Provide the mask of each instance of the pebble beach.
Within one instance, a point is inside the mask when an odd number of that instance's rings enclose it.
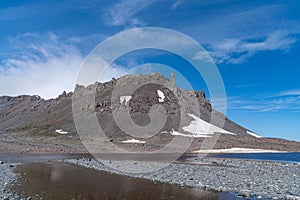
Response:
[[[121,171],[111,169],[96,160],[85,159],[75,160],[77,159],[68,160],[66,161],[82,166],[97,169],[132,177],[147,179],[154,181],[164,182],[173,184],[177,184],[183,187],[195,187],[207,190],[213,190],[225,192],[232,192],[237,193],[237,196],[243,198],[248,199],[252,198],[257,199],[300,199],[300,163],[285,163],[277,162],[255,161],[232,159],[204,158],[194,158],[184,163],[174,163],[158,171],[150,173],[128,173]],[[134,163],[127,161],[118,161],[129,165],[134,169]],[[156,164],[149,162],[145,164],[149,167]]]

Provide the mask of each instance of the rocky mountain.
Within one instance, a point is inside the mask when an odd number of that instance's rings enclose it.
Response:
[[[189,151],[197,150],[204,143],[216,142],[213,149],[237,147],[267,149],[286,151],[300,151],[300,143],[281,139],[269,138],[261,138],[247,129],[235,123],[219,112],[213,109],[204,91],[188,91],[176,87],[173,74],[170,80],[157,73],[143,75],[128,75],[103,83],[97,82],[86,87],[77,85],[74,92],[68,93],[64,92],[55,99],[44,100],[38,96],[23,95],[15,97],[4,96],[0,97],[0,127],[1,151],[5,151],[5,148],[16,150],[12,145],[23,147],[28,143],[25,151],[39,151],[39,145],[44,146],[44,151],[52,151],[79,152],[85,152],[78,136],[78,130],[81,134],[97,131],[92,129],[88,123],[83,126],[78,125],[78,121],[84,120],[91,116],[95,116],[99,125],[110,142],[121,147],[126,150],[152,151],[160,148],[169,143],[175,137],[189,138],[193,140]],[[148,137],[138,137],[144,135]]]

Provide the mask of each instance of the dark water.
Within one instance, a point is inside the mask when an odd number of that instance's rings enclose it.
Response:
[[[50,163],[46,164],[38,163],[27,163],[17,167],[15,170],[21,174],[19,180],[20,185],[13,188],[17,193],[33,197],[33,199],[77,199],[131,199],[176,199],[180,200],[187,199],[201,199],[205,200],[226,199],[234,199],[235,195],[228,193],[222,193],[210,191],[204,191],[199,189],[187,188],[182,188],[178,186],[154,182],[146,180],[132,178],[95,170],[79,167],[71,164],[59,163]]]
[[[286,162],[299,163],[300,161],[300,152],[295,152],[297,153],[234,153],[222,154],[218,154],[210,155],[210,157],[227,158],[248,159],[253,160],[278,161],[276,162]]]
[[[91,155],[87,154],[44,154],[46,153],[41,154],[35,153],[37,154],[32,154],[12,153],[4,154],[6,153],[0,153],[0,160],[4,162],[18,163],[39,162],[43,162],[59,160],[68,159],[73,159],[88,158],[92,157]]]

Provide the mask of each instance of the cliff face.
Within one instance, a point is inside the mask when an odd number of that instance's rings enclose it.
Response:
[[[216,135],[220,135],[218,142],[214,148],[238,147],[267,148],[269,147],[259,147],[259,144],[268,144],[271,149],[270,143],[276,144],[273,149],[283,150],[287,148],[300,149],[299,143],[290,143],[287,141],[275,139],[271,140],[256,137],[250,134],[251,132],[228,119],[222,114],[213,109],[209,101],[205,96],[204,91],[187,91],[176,87],[174,83],[174,77],[171,76],[171,81],[157,73],[145,75],[127,75],[118,79],[112,79],[110,82],[102,83],[97,82],[86,87],[77,85],[74,93],[68,93],[64,92],[55,99],[45,100],[37,96],[32,96],[24,95],[16,97],[10,97],[6,96],[0,97],[0,129],[1,133],[30,133],[30,135],[47,136],[49,135],[62,137],[62,133],[69,137],[77,137],[77,131],[74,123],[73,114],[79,116],[83,116],[87,113],[91,113],[96,115],[99,123],[106,135],[112,142],[117,143],[122,146],[126,145],[123,141],[134,139],[139,139],[128,135],[124,129],[120,128],[114,116],[126,111],[136,126],[143,127],[151,126],[151,117],[150,113],[158,106],[158,112],[162,112],[166,120],[162,127],[160,127],[157,134],[149,138],[143,139],[145,143],[141,144],[145,150],[153,149],[157,149],[171,141],[175,135],[179,135],[183,137],[195,138],[191,150],[199,148],[204,139]],[[134,149],[137,144],[126,147]],[[84,103],[87,99],[88,103]]]
[[[178,88],[172,83],[167,79],[161,75],[157,73],[147,75],[127,75],[117,80],[113,79],[109,82],[105,83],[101,83],[97,82],[94,84],[87,87],[77,85],[75,90],[79,91],[82,90],[81,93],[95,92],[96,97],[94,105],[88,105],[87,110],[95,111],[101,113],[111,112],[112,110],[112,101],[116,101],[113,103],[128,104],[130,108],[130,112],[135,113],[148,113],[151,106],[161,103],[166,107],[167,113],[171,114],[176,108],[179,103],[174,93],[186,93],[186,95],[193,96],[196,98],[201,106],[210,112],[213,110],[209,101],[205,96],[205,91],[188,91],[182,90]],[[128,96],[124,96],[124,101],[117,99],[112,99],[112,92],[118,81],[122,81],[122,85],[127,84],[130,88],[130,84],[134,84],[141,85],[132,95]],[[155,81],[159,81],[167,84],[170,88],[163,87],[163,86],[155,83]],[[159,98],[162,98],[158,95],[162,95],[165,96],[163,100]],[[126,100],[125,97],[129,97],[131,99]],[[146,83],[150,81],[153,81],[153,83]]]

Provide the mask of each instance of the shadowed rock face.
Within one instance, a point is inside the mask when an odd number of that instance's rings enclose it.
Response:
[[[231,121],[224,115],[213,109],[208,99],[206,99],[204,91],[188,91],[177,88],[174,84],[174,80],[170,81],[163,76],[157,73],[145,75],[127,75],[118,79],[112,79],[110,82],[102,83],[97,82],[86,87],[77,85],[75,89],[75,93],[68,93],[64,92],[55,99],[45,100],[37,96],[24,95],[15,97],[10,97],[6,96],[0,97],[0,132],[28,132],[35,135],[46,135],[50,133],[54,135],[56,130],[61,129],[67,132],[69,136],[76,136],[77,132],[74,123],[72,109],[72,103],[76,105],[82,105],[79,110],[83,113],[92,113],[96,114],[99,123],[106,135],[112,142],[120,144],[127,139],[132,139],[132,137],[125,133],[116,123],[113,115],[122,111],[128,112],[133,122],[137,125],[143,127],[151,124],[150,113],[157,105],[166,118],[166,123],[161,128],[157,134],[146,139],[146,144],[134,144],[126,148],[133,148],[137,145],[143,146],[146,150],[159,148],[170,141],[174,137],[170,132],[175,131],[185,134],[191,134],[182,127],[190,125],[193,119],[189,114],[192,114],[205,122],[210,123],[224,130],[234,134],[235,135],[222,134],[215,148],[237,147],[266,148],[271,148],[281,150],[288,148],[294,149],[300,149],[299,143],[290,143],[284,140],[256,138],[247,133],[248,130]],[[203,138],[199,137],[194,140],[191,150],[199,148]],[[92,95],[95,99],[92,103],[82,104],[81,100]],[[126,90],[132,86],[137,89],[133,91]],[[260,144],[269,145],[269,147],[263,147],[258,145]],[[121,92],[113,93],[121,88]],[[272,147],[272,143],[277,145]]]

